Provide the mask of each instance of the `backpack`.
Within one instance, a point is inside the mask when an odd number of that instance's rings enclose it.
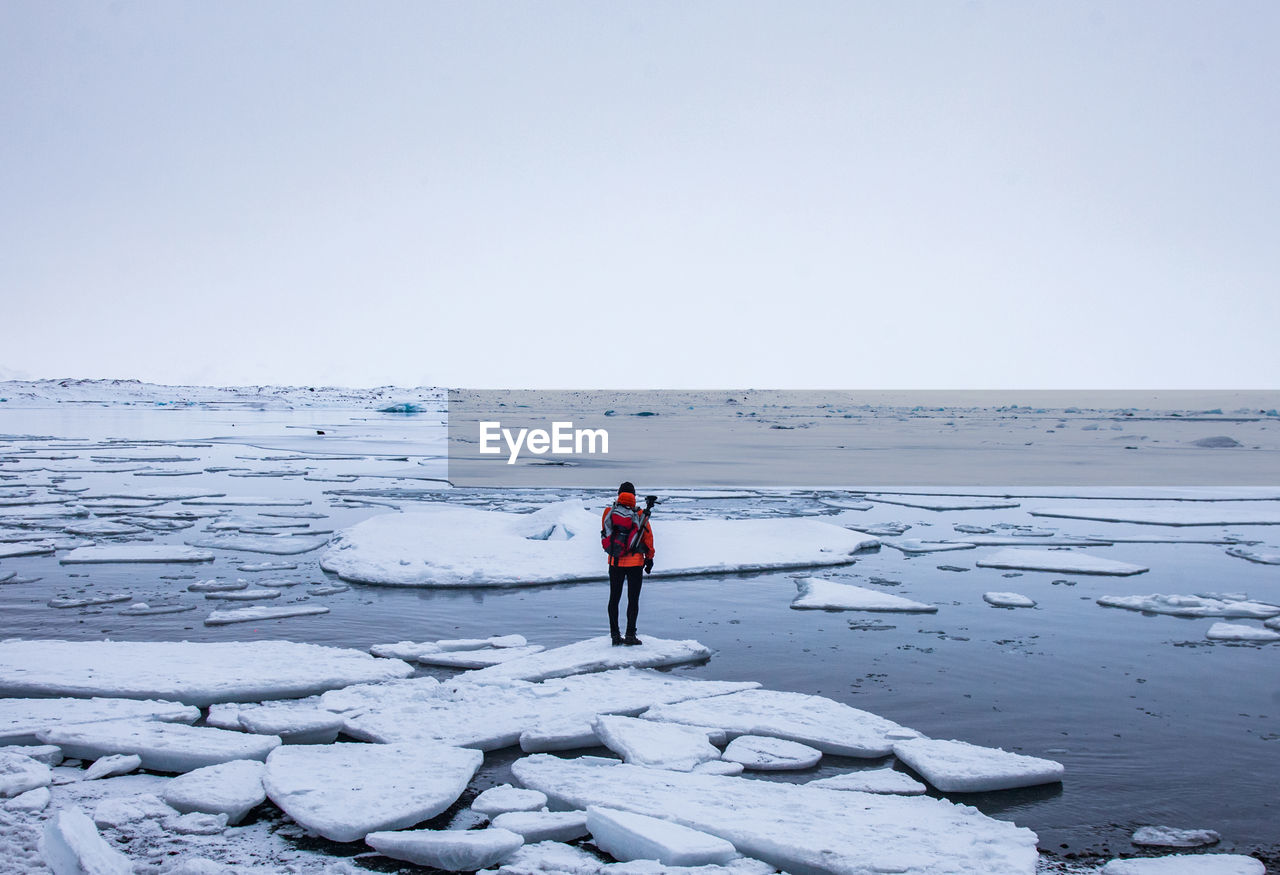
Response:
[[[631,508],[615,503],[605,517],[601,535],[602,547],[611,558],[620,558],[630,553],[635,552],[640,541],[640,514]]]

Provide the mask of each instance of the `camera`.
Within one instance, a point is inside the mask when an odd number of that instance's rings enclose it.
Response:
[[[644,501],[645,499],[646,510],[651,509],[655,505],[659,503],[658,497],[654,495],[646,495]]]

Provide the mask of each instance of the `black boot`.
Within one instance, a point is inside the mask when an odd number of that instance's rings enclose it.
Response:
[[[628,632],[623,642],[627,646],[637,646],[642,644],[642,642],[636,635],[635,631],[633,630]]]
[[[624,643],[624,639],[617,630],[611,630],[611,640],[612,646],[622,646]]]

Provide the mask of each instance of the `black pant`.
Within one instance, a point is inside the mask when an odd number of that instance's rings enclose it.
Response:
[[[627,636],[635,636],[639,607],[639,601],[643,578],[643,566],[620,567],[611,565],[609,569],[610,595],[608,606],[608,613],[611,635],[619,638],[619,622],[618,611],[624,579],[627,584]]]

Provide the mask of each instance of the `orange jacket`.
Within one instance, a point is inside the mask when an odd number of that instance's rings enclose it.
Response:
[[[642,552],[636,552],[617,558],[608,555],[608,564],[623,567],[634,567],[643,565],[646,559],[652,559],[655,554],[651,527],[647,519],[644,524],[641,536],[641,544]],[[623,492],[618,495],[617,503],[630,508],[635,508],[635,496],[631,493]],[[605,508],[602,514],[602,527],[611,510],[612,506]]]

